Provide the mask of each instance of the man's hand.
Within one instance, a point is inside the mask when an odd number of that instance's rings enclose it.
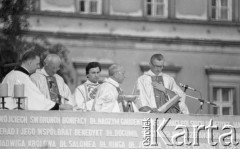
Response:
[[[135,100],[137,100],[135,99],[139,96],[137,95],[119,95],[119,98],[122,98],[120,99],[128,102],[133,102]]]
[[[73,110],[73,106],[72,106],[68,104],[61,104],[60,106],[59,104],[59,109],[62,110]]]
[[[142,107],[138,110],[141,112],[151,112],[152,110],[153,109],[148,106],[143,106],[145,107]]]
[[[154,82],[156,81],[152,82],[153,88],[154,88],[163,92],[166,92],[166,90],[163,84],[162,83]]]
[[[161,113],[160,110],[159,112],[157,108],[151,108],[148,106],[143,106],[145,107],[141,107],[139,110],[140,112],[144,112],[155,113]]]
[[[152,108],[150,113],[160,113],[157,108]]]

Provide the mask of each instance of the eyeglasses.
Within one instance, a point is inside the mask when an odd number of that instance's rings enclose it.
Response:
[[[160,69],[164,68],[164,65],[156,65],[152,64],[153,67],[156,68],[162,68]]]

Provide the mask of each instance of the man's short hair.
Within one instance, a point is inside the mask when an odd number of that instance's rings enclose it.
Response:
[[[122,68],[122,65],[117,64],[113,64],[109,67],[108,72],[109,70],[109,76],[112,76]]]
[[[153,64],[153,62],[155,59],[159,61],[164,60],[164,56],[161,54],[156,54],[152,55],[152,56],[150,60],[151,64]]]
[[[40,57],[39,56],[35,51],[31,50],[27,51],[26,51],[22,54],[21,59],[21,63],[26,62],[26,61],[35,59],[36,57]]]
[[[91,68],[97,68],[98,67],[101,73],[101,67],[100,63],[96,62],[92,62],[88,63],[88,65],[86,67],[86,75],[88,75]]]

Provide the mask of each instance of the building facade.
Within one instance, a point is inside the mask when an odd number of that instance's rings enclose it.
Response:
[[[199,91],[186,90],[187,95],[213,102],[218,105],[215,107],[204,102],[202,112],[196,112],[200,105],[198,100],[188,97],[187,104],[191,113],[214,114],[227,115],[232,114],[236,115],[240,113],[240,69],[240,0],[66,0],[30,0],[29,7],[32,11],[29,19],[30,27],[29,37],[43,35],[49,39],[52,43],[60,43],[66,46],[70,52],[70,56],[74,64],[76,70],[77,78],[76,86],[82,83],[86,78],[84,77],[86,64],[91,61],[99,61],[103,66],[102,77],[108,76],[107,67],[113,63],[121,63],[126,69],[126,79],[122,86],[126,94],[131,94],[136,80],[141,74],[149,68],[148,63],[152,54],[161,53],[165,56],[166,62],[164,71],[174,77],[177,83],[187,84]]]

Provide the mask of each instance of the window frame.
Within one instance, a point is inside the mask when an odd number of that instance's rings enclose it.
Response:
[[[230,82],[220,81],[220,80],[218,81],[214,80],[216,81],[211,81],[209,85],[209,98],[210,102],[215,103],[219,109],[218,110],[218,115],[223,115],[223,109],[224,107],[228,107],[230,108],[230,112],[229,115],[234,115],[239,114],[239,112],[238,108],[235,107],[237,105],[239,105],[239,100],[238,102],[239,96],[239,84]],[[214,101],[213,96],[213,88],[221,88],[219,89],[227,88],[231,88],[233,89],[232,94],[232,100],[228,102],[222,101],[222,96],[220,97],[220,101]],[[209,109],[208,113],[210,114],[214,114],[213,112],[214,106],[209,105]],[[236,105],[234,106],[234,102]]]
[[[169,13],[170,5],[169,6],[170,1],[168,0],[163,0],[164,6],[163,13],[165,14],[161,15],[156,15],[156,1],[158,0],[150,0],[153,2],[151,2],[153,6],[151,6],[151,15],[149,15],[147,14],[148,10],[148,3],[150,2],[146,2],[149,0],[144,0],[144,10],[143,8],[144,12],[144,16],[148,17],[161,18],[167,18],[169,17]]]
[[[102,0],[76,0],[76,12],[82,14],[88,14],[97,15],[101,15],[103,10],[102,7],[103,7],[103,3]],[[93,1],[97,2],[97,11],[95,12],[90,12],[90,2]],[[86,2],[85,3],[85,7],[84,5],[85,8],[85,11],[80,11],[80,4],[78,4],[82,1]]]
[[[216,18],[213,18],[212,15],[213,14],[212,11],[213,8],[212,3],[213,0],[209,0],[208,6],[209,8],[208,12],[209,11],[208,15],[209,19],[209,20],[214,21],[233,21],[233,14],[234,10],[233,6],[234,0],[227,0],[228,4],[227,9],[228,14],[227,15],[227,19],[222,19],[220,15],[221,13],[222,8],[221,8],[222,6],[220,4],[221,0],[216,0]]]

